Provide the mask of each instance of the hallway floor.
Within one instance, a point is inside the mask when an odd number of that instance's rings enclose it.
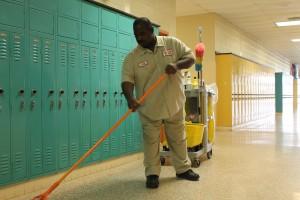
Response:
[[[300,114],[297,115],[290,112],[286,114],[277,115],[260,122],[232,131],[218,131],[215,144],[213,148],[213,156],[211,160],[204,159],[199,168],[195,169],[201,176],[199,182],[191,182],[183,180],[176,180],[173,168],[169,166],[162,167],[159,189],[151,190],[145,188],[145,182],[143,166],[141,160],[134,162],[96,174],[62,184],[55,190],[51,196],[50,200],[94,200],[98,199],[105,200],[200,200],[300,200]],[[33,197],[28,195],[20,199],[29,199]]]

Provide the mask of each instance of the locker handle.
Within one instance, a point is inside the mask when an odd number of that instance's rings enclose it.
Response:
[[[107,95],[107,91],[104,91],[103,94],[103,96]]]
[[[64,90],[62,88],[59,92],[60,95],[63,95],[64,94]]]
[[[22,95],[24,94],[24,90],[22,88],[20,91],[19,89],[19,94]]]
[[[74,91],[74,95],[76,95],[80,92],[77,90],[76,90]]]
[[[85,89],[83,92],[83,95],[86,95],[87,93],[87,91]]]
[[[99,95],[99,91],[97,89],[95,92],[96,97],[97,96]]]
[[[54,94],[54,90],[49,90],[49,95],[53,95]]]
[[[114,93],[114,95],[115,97],[118,93],[116,90]]]
[[[34,96],[37,92],[38,91],[34,89],[31,91],[31,95]]]
[[[0,94],[3,94],[4,92],[4,91],[1,87],[0,89]]]

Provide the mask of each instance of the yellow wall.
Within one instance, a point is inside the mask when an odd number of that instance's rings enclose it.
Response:
[[[200,25],[203,29],[202,40],[204,43],[206,48],[205,53],[203,60],[203,77],[207,84],[211,83],[216,82],[216,72],[215,53],[215,49],[214,26],[215,14],[204,14],[202,15],[197,15],[177,17],[176,33],[177,37],[185,43],[191,48],[193,49],[198,42],[198,36],[197,29]],[[197,76],[193,66],[191,70],[193,76]]]
[[[219,94],[219,100],[217,106],[217,110],[216,121],[218,126],[225,127],[233,127],[248,123],[252,121],[264,118],[274,113],[275,81],[274,74],[275,70],[269,67],[266,67],[256,63],[232,54],[222,54],[216,56],[217,72],[217,82]]]
[[[161,25],[161,29],[168,31],[170,35],[176,35],[176,0],[120,0],[94,0],[99,2],[120,10],[121,10],[134,15],[138,17],[147,17],[152,21],[157,24]]]
[[[233,64],[233,59],[231,55],[220,55],[216,57],[216,62],[217,70],[216,81],[218,88],[218,99],[216,117],[216,125],[218,126],[227,127],[231,127],[232,125],[232,100],[231,96],[232,92],[232,83],[231,79],[233,70],[232,68]]]

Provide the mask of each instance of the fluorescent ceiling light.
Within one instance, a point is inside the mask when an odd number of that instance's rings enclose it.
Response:
[[[300,20],[292,20],[290,21],[280,22],[276,22],[276,25],[280,27],[285,26],[295,26],[300,25]]]
[[[292,42],[300,42],[300,38],[296,38],[298,39],[291,39]]]

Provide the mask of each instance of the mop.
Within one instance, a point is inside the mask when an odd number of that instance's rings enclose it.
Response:
[[[57,188],[64,179],[78,167],[80,163],[86,159],[105,139],[110,136],[110,135],[126,118],[132,113],[132,109],[128,109],[128,110],[112,127],[95,143],[79,160],[75,163],[73,165],[66,173],[49,187],[46,191],[39,195],[33,198],[33,200],[47,200],[49,195]],[[148,95],[167,77],[167,74],[162,74],[157,81],[153,83],[138,101],[139,104],[143,103],[143,102]]]

